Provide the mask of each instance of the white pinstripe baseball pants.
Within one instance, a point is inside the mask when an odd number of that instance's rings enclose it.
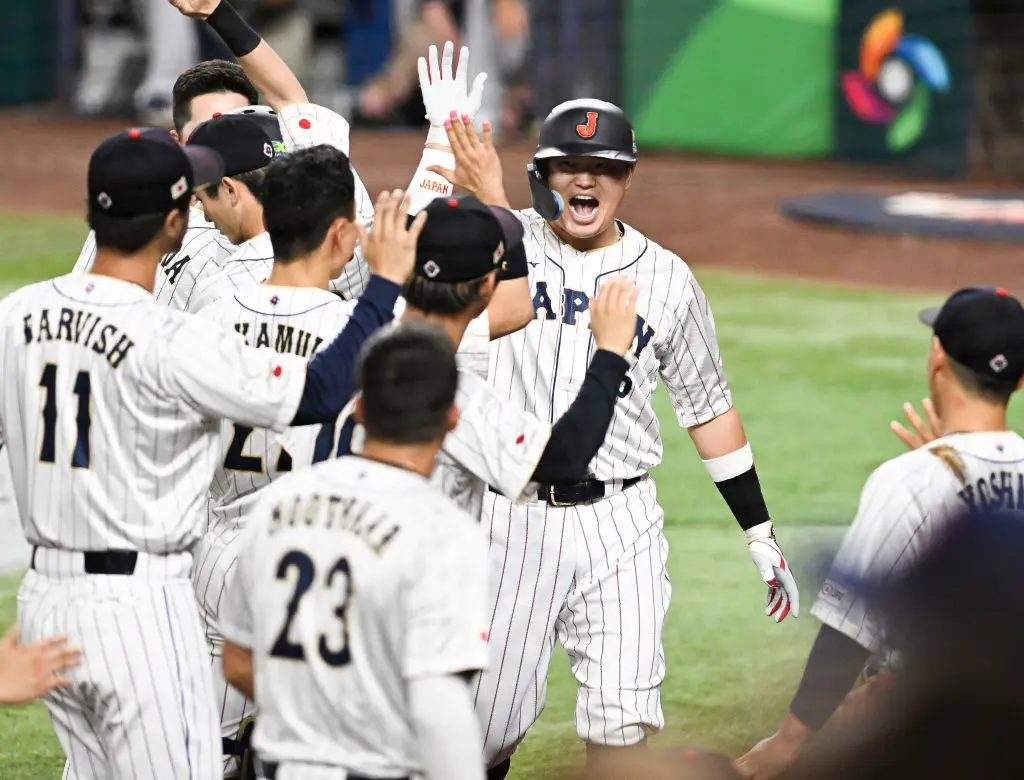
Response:
[[[665,672],[662,631],[671,591],[666,567],[668,547],[663,531],[663,512],[657,503],[654,482],[648,478],[620,492],[592,503],[557,509],[539,501],[517,505],[490,491],[484,501],[483,522],[489,524],[494,606],[490,633],[491,665],[479,681],[476,703],[485,738],[485,757],[489,764],[514,748],[541,713],[545,702],[548,668],[556,636],[566,650],[578,685],[576,724],[579,737],[591,743],[613,746],[631,745],[663,727],[660,688]]]
[[[133,576],[76,574],[69,562],[74,553],[39,551],[36,570],[27,571],[18,594],[18,617],[25,643],[64,633],[83,652],[80,666],[71,672],[72,686],[49,693],[43,699],[68,760],[64,776],[84,780],[219,780],[223,775],[221,747],[207,655],[189,575],[192,555],[152,556],[141,554]]]

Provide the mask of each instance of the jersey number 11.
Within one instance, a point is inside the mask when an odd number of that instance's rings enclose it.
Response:
[[[72,392],[78,397],[77,420],[77,437],[71,461],[71,467],[86,469],[90,468],[90,442],[91,412],[90,408],[91,386],[89,372],[82,370],[77,374]],[[42,411],[43,431],[39,460],[44,463],[56,463],[56,430],[58,417],[56,396],[57,364],[47,363],[44,368],[38,385],[45,390],[45,398]]]

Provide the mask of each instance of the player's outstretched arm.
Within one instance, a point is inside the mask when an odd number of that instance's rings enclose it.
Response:
[[[453,154],[453,165],[445,166],[440,164],[429,167],[428,171],[437,174],[454,187],[460,187],[469,191],[486,204],[511,208],[504,189],[501,162],[493,143],[492,129],[489,123],[483,123],[482,135],[478,135],[471,116],[453,109],[443,120],[448,142]]]
[[[261,38],[240,16],[228,0],[167,0],[178,10],[186,16],[203,20],[217,33],[236,57],[253,84],[272,108],[278,110],[290,104],[308,102],[308,97],[300,82],[288,66],[266,41]]]
[[[635,339],[638,290],[633,282],[625,277],[613,277],[604,283],[590,305],[591,326],[597,348],[577,397],[563,415],[554,423],[548,443],[532,476],[532,480],[544,483],[575,482],[585,479],[589,464],[603,443],[613,416],[618,393],[629,366],[625,357]]]
[[[791,612],[795,618],[799,616],[799,592],[791,570],[778,544],[755,467],[751,447],[746,437],[738,411],[734,407],[708,421],[689,428],[688,433],[717,487],[746,536],[750,555],[768,589],[765,612],[777,622],[782,622]]]
[[[486,775],[483,759],[483,742],[467,679],[461,675],[446,675],[412,680],[409,684],[410,709],[426,780],[482,780]]]
[[[38,698],[53,689],[69,685],[70,680],[65,673],[79,664],[80,652],[68,647],[66,637],[55,637],[28,645],[19,644],[19,628],[13,625],[0,640],[0,704],[23,704]]]
[[[738,772],[750,780],[768,780],[775,777],[791,765],[801,753],[809,739],[826,724],[841,706],[845,710],[844,700],[848,696],[862,698],[871,694],[875,685],[870,681],[852,694],[850,689],[863,669],[871,653],[845,634],[823,624],[814,643],[799,687],[786,716],[776,732],[758,743],[734,763]]]

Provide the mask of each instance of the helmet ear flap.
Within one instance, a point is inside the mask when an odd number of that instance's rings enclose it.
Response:
[[[549,188],[542,173],[534,163],[529,163],[527,167],[528,177],[533,207],[542,218],[549,222],[558,219],[564,208],[564,204],[560,195]]]

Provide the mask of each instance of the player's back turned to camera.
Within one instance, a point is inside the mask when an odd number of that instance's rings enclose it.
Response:
[[[799,687],[780,729],[739,759],[736,766],[749,778],[769,778],[793,762],[811,735],[823,727],[840,705],[863,668],[885,670],[851,695],[864,701],[894,673],[899,673],[901,659],[892,658],[879,617],[856,587],[856,582],[881,581],[902,575],[936,545],[957,517],[967,512],[1024,511],[1024,439],[1007,427],[1007,406],[1024,378],[1024,309],[1016,298],[997,288],[965,288],[952,295],[942,307],[921,312],[920,320],[933,329],[926,369],[932,427],[916,423],[925,440],[900,437],[916,448],[883,463],[869,477],[862,491],[859,507],[811,611],[822,623]]]
[[[433,325],[404,323],[373,336],[360,358],[357,416],[367,434],[361,456],[345,456],[287,476],[268,489],[246,534],[234,577],[226,593],[223,614],[225,637],[224,669],[229,682],[255,695],[261,714],[253,742],[265,777],[301,777],[403,778],[423,773],[429,778],[483,778],[482,745],[467,678],[486,664],[486,539],[478,523],[431,487],[428,480],[444,435],[458,423],[455,397],[458,375],[451,339]]]

